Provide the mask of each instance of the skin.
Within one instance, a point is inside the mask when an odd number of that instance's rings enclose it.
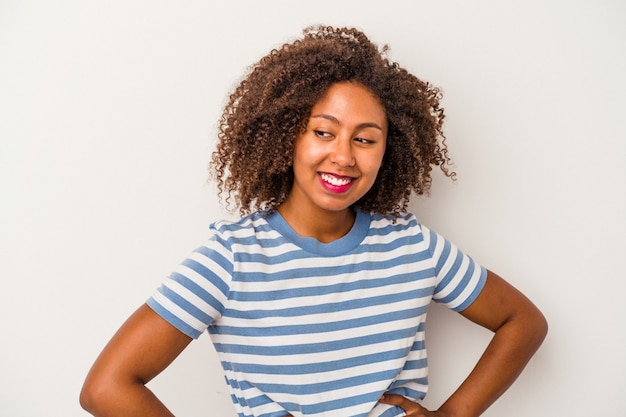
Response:
[[[145,385],[168,366],[192,340],[155,313],[151,308],[144,304],[135,313],[130,316],[105,347],[88,373],[80,395],[81,406],[95,416],[122,416],[126,417],[153,416],[174,416]]]
[[[356,83],[345,82],[332,85],[327,92],[313,107],[305,131],[297,136],[295,143],[293,167],[294,173],[294,184],[287,198],[277,209],[292,228],[302,236],[313,237],[326,244],[346,234],[352,226],[355,214],[350,207],[368,192],[374,183],[385,152],[387,132],[387,120],[385,110],[378,100],[368,89]],[[334,186],[324,179],[340,182],[341,186]]]
[[[542,342],[547,332],[547,323],[541,312],[521,293],[496,274],[489,271],[485,287],[475,301],[461,313],[466,318],[494,332],[492,340],[472,371],[461,385],[437,411],[430,411],[403,397],[395,395],[384,395],[380,402],[397,405],[404,409],[408,417],[475,417],[481,414],[513,383]]]
[[[386,145],[387,123],[384,108],[370,91],[358,84],[346,82],[333,85],[326,94],[313,108],[305,131],[297,137],[294,150],[294,184],[289,196],[277,209],[295,231],[303,236],[315,238],[322,242],[329,242],[344,236],[353,225],[355,214],[350,207],[371,188],[381,164]],[[547,324],[541,312],[522,294],[493,272],[489,271],[484,289],[475,301],[460,314],[495,333],[492,340],[468,377],[438,410],[432,411],[402,396],[384,395],[379,401],[399,406],[411,417],[477,417],[490,406],[515,380],[543,340],[547,331]],[[106,346],[89,372],[80,395],[81,406],[95,416],[169,416],[173,415],[145,385],[169,365],[192,340],[167,322],[144,304],[122,326]]]

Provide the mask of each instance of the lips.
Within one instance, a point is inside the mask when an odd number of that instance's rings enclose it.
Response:
[[[356,178],[347,176],[340,176],[327,173],[320,173],[319,176],[323,187],[327,190],[336,193],[341,193],[345,192],[350,189],[354,182]]]

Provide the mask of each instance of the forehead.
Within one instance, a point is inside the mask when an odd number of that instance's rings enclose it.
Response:
[[[345,119],[359,119],[360,122],[373,122],[386,124],[386,111],[379,98],[370,90],[361,84],[354,82],[340,82],[330,86],[322,98],[315,103],[311,111],[311,117],[321,114],[325,114],[330,115],[340,120]]]

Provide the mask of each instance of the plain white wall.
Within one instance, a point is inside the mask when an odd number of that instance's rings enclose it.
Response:
[[[419,76],[444,89],[449,145],[459,178],[455,184],[437,175],[430,198],[417,198],[411,207],[423,220],[528,294],[547,315],[551,326],[549,338],[518,381],[485,416],[625,416],[624,384],[626,343],[624,294],[626,118],[626,5],[619,1],[364,1],[169,2],[132,0],[99,2],[1,0],[0,5],[0,264],[1,277],[0,416],[84,416],[76,399],[85,374],[102,347],[126,317],[149,296],[173,267],[204,239],[209,222],[225,216],[216,199],[214,187],[205,182],[218,117],[227,95],[247,67],[270,49],[297,36],[303,27],[317,22],[360,27],[377,43],[390,43],[392,58]],[[179,416],[234,416],[210,339],[204,335],[150,385]],[[426,404],[436,407],[470,370],[490,335],[451,312],[435,307],[428,325],[432,387]]]

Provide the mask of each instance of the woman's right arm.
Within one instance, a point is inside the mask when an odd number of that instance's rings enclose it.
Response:
[[[143,416],[174,416],[145,385],[169,365],[193,339],[181,332],[144,304],[130,316],[105,347],[93,365],[87,376],[80,394],[80,405],[93,415],[98,417],[115,416]]]

